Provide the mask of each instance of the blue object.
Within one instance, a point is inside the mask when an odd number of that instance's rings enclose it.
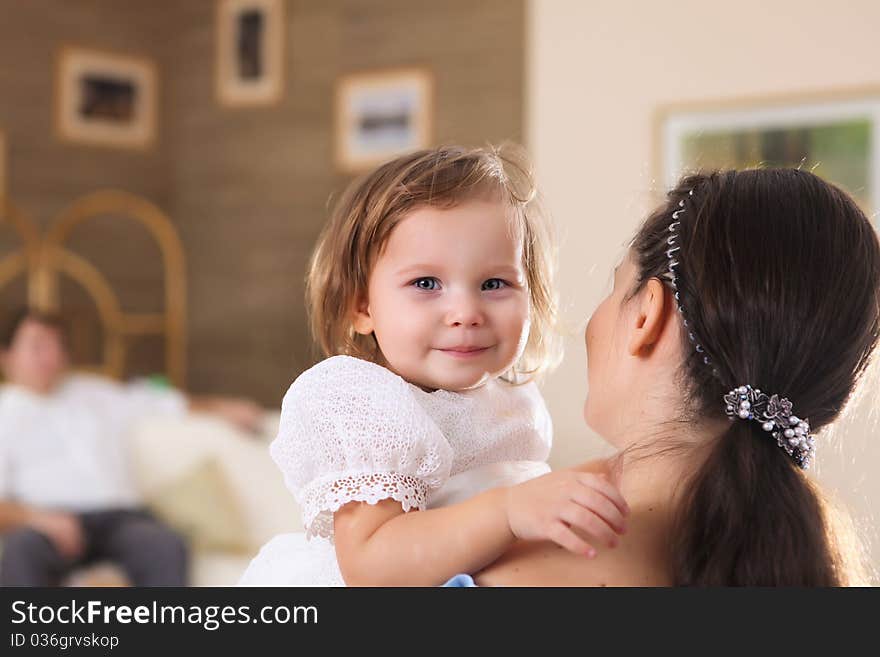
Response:
[[[453,577],[444,584],[443,587],[477,587],[472,577],[467,574],[458,574]]]

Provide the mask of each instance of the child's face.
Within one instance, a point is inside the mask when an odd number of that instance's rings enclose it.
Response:
[[[362,334],[374,333],[389,368],[412,383],[431,389],[462,390],[474,387],[509,370],[521,354],[528,340],[530,299],[522,259],[521,241],[513,235],[506,208],[500,201],[470,200],[451,208],[420,207],[412,211],[395,227],[369,278],[368,299],[356,310],[355,330]]]

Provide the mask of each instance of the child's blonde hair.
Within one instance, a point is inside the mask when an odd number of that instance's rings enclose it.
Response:
[[[319,239],[311,261],[306,291],[312,333],[325,356],[346,354],[382,364],[382,357],[374,336],[357,334],[353,329],[352,322],[355,305],[367,297],[368,281],[372,268],[396,225],[410,212],[420,206],[451,207],[466,200],[496,195],[510,208],[515,230],[523,245],[523,263],[530,295],[531,330],[524,352],[507,377],[514,380],[528,379],[558,362],[560,353],[556,329],[557,305],[554,282],[555,266],[555,242],[551,226],[539,203],[528,161],[520,148],[509,146],[469,149],[454,146],[418,151],[392,160],[353,182],[341,197]]]

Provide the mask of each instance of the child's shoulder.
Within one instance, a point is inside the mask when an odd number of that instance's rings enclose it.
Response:
[[[409,391],[409,384],[399,376],[388,369],[372,362],[349,356],[339,355],[325,359],[303,372],[294,380],[285,396],[285,400],[292,397],[301,397],[305,396],[323,398],[342,395],[349,397],[388,395],[400,395]]]
[[[406,383],[399,376],[390,370],[380,365],[363,359],[345,355],[338,355],[324,359],[302,373],[295,381],[320,380],[368,380]]]

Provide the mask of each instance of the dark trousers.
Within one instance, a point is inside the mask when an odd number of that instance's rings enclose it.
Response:
[[[55,586],[74,568],[99,560],[112,561],[123,568],[135,586],[186,586],[187,548],[181,537],[146,511],[125,509],[82,513],[77,515],[81,523],[85,539],[85,553],[73,561],[60,555],[46,536],[32,529],[18,529],[2,536],[2,556],[0,560],[0,586]]]

